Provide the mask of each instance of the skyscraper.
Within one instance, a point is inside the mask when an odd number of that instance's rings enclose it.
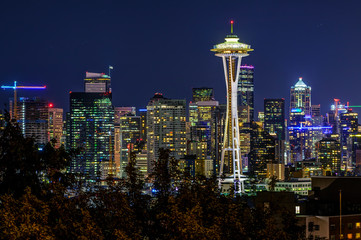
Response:
[[[290,157],[292,163],[313,157],[314,150],[313,137],[313,131],[311,119],[311,87],[307,86],[303,81],[301,77],[295,85],[291,87],[290,93],[289,128]]]
[[[281,140],[285,140],[285,107],[285,101],[282,97],[282,99],[264,99],[264,129],[269,132],[268,133],[272,135],[276,135],[276,139]]]
[[[140,116],[136,116],[131,114],[126,114],[128,115],[121,116],[120,119],[120,158],[121,156],[120,164],[121,170],[120,168],[121,176],[121,177],[125,177],[125,169],[129,161],[130,151],[134,151],[139,152],[138,143],[140,142],[141,130],[141,125]]]
[[[48,141],[48,115],[49,117],[48,108],[48,104],[47,100],[35,97],[36,98],[30,98],[20,97],[17,105],[18,109],[18,122],[24,136],[25,137],[30,137],[34,138],[36,145],[37,143],[41,149]]]
[[[211,51],[215,52],[215,55],[222,58],[225,78],[227,89],[227,110],[223,144],[222,149],[220,171],[220,176],[224,173],[230,175],[233,173],[234,182],[238,184],[239,190],[243,192],[243,186],[241,186],[241,179],[240,179],[242,171],[241,166],[240,146],[238,113],[237,100],[238,82],[241,69],[241,58],[249,55],[248,52],[252,50],[249,45],[239,42],[239,39],[237,35],[233,34],[233,21],[231,21],[232,28],[231,29],[231,35],[226,35],[225,42],[215,45]]]
[[[340,144],[337,140],[330,138],[326,138],[324,139],[323,139],[317,143],[318,160],[322,165],[323,169],[325,170],[329,168],[335,173],[340,172],[341,162],[341,157]]]
[[[240,67],[240,72],[238,82],[238,106],[243,107],[249,107],[249,115],[250,121],[254,121],[254,68],[255,67],[251,66],[244,65]]]
[[[299,80],[295,85],[291,87],[290,96],[290,123],[293,124],[294,122],[298,122],[303,121],[305,116],[310,116],[311,114],[311,87],[306,85],[300,77]]]
[[[186,104],[185,100],[169,99],[165,98],[161,93],[156,93],[150,100],[147,106],[147,140],[148,162],[148,172],[151,172],[153,168],[153,161],[157,161],[159,156],[159,148],[170,149],[170,156],[171,156],[178,160],[182,158],[186,152],[186,131],[185,127],[186,123]]]
[[[358,132],[358,113],[352,111],[352,109],[348,109],[347,113],[342,113],[340,116],[340,132],[341,154],[341,164],[343,169],[345,169],[348,167],[352,167],[352,149],[350,145],[348,143],[349,137],[350,139],[350,134],[354,134]]]
[[[106,77],[107,84],[99,83],[94,80],[89,80],[90,75],[87,72],[87,77],[85,80],[85,88],[86,92],[70,92],[70,111],[67,115],[67,149],[73,149],[80,148],[80,152],[77,156],[73,158],[70,167],[70,171],[74,173],[80,173],[85,174],[86,180],[91,181],[95,181],[105,179],[109,174],[114,175],[114,110],[112,104],[112,95],[109,91],[110,79]]]
[[[268,132],[263,129],[261,125],[255,122],[251,122],[251,149],[249,154],[249,170],[252,175],[260,179],[267,177],[267,164],[271,164],[275,163],[275,138],[271,136]]]
[[[215,137],[214,114],[219,104],[218,101],[213,100],[211,101],[207,101],[191,102],[189,105],[189,120],[190,124],[189,128],[190,136],[190,143],[195,144],[197,143],[202,144],[206,144],[206,157],[211,157],[209,158],[215,159],[215,152],[214,145]],[[187,154],[193,154],[192,152]]]
[[[61,146],[61,139],[63,135],[63,109],[61,108],[54,108],[52,103],[49,103],[48,114],[48,141],[51,141],[53,138],[56,141],[54,147],[57,148]]]

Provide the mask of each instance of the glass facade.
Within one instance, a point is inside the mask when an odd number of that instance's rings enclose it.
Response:
[[[17,105],[18,111],[18,122],[24,136],[25,137],[29,137],[34,138],[36,145],[37,143],[41,149],[48,141],[48,115],[49,117],[48,108],[48,104],[47,100],[38,98],[30,98],[20,97]]]
[[[112,164],[114,163],[113,149],[114,143],[114,112],[111,99],[111,93],[90,93],[74,92],[70,94],[70,112],[67,116],[67,149],[74,149],[79,148],[80,152],[77,156],[73,158],[70,168],[70,172],[85,174],[86,178],[92,181],[102,180],[106,178],[113,168]]]
[[[250,121],[254,121],[254,67],[252,66],[242,65],[244,66],[241,66],[238,84],[238,106],[242,107],[243,106],[249,106],[249,117]]]
[[[264,102],[264,129],[270,133],[271,135],[275,135],[278,140],[285,140],[285,100],[283,99],[265,99]]]

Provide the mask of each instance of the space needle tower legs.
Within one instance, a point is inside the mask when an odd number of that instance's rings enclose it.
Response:
[[[211,51],[215,52],[215,55],[222,58],[227,92],[227,108],[223,142],[221,156],[221,161],[219,174],[220,180],[223,176],[224,172],[224,166],[228,167],[227,171],[230,175],[233,171],[233,179],[237,192],[244,192],[244,186],[241,180],[242,168],[240,151],[239,127],[237,101],[237,91],[242,57],[249,56],[248,52],[253,50],[249,45],[238,42],[239,38],[233,34],[233,21],[231,21],[231,34],[226,36],[225,41],[226,42],[215,45]]]

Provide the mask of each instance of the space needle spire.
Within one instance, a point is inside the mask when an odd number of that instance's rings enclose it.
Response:
[[[222,148],[220,169],[219,173],[220,179],[225,174],[231,175],[233,172],[234,185],[238,188],[238,192],[244,192],[244,187],[243,182],[241,182],[242,167],[240,153],[239,124],[238,118],[237,97],[237,88],[240,71],[242,57],[249,56],[248,52],[253,51],[250,46],[244,43],[240,43],[238,36],[233,33],[233,27],[234,21],[231,19],[231,34],[226,36],[225,42],[215,45],[211,51],[214,52],[217,57],[221,57],[223,62],[224,73],[227,91],[227,109]]]

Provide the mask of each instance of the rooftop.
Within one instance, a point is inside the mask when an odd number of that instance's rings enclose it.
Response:
[[[295,85],[296,88],[307,88],[308,86],[304,83],[302,78],[300,76],[299,80]]]

